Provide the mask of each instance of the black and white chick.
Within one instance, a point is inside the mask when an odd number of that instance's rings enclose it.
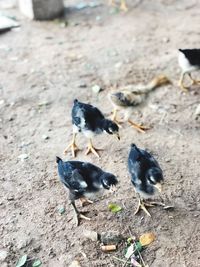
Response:
[[[60,157],[56,157],[56,161],[58,165],[58,173],[61,181],[65,187],[69,189],[69,198],[70,202],[74,209],[76,216],[76,221],[78,226],[81,219],[91,220],[92,219],[85,216],[79,212],[75,204],[75,200],[80,199],[82,206],[85,204],[94,203],[90,200],[86,198],[93,197],[97,195],[101,191],[105,189],[111,192],[115,192],[118,181],[115,175],[104,171],[98,167],[90,163],[78,161],[68,161],[64,162]]]
[[[143,198],[144,199],[151,198],[155,196],[157,192],[162,192],[162,184],[164,180],[163,177],[163,172],[155,158],[151,154],[146,151],[139,148],[134,144],[132,144],[128,159],[128,165],[129,171],[131,175],[131,181],[134,187],[136,192],[139,196],[139,204],[135,213],[136,215],[141,208],[147,215],[151,217],[150,213],[148,211],[145,206],[153,206],[153,202],[151,203],[144,202]]]
[[[65,154],[70,147],[71,149],[73,158],[77,155],[75,153],[77,149],[78,150],[79,150],[75,142],[76,141],[76,137],[79,132],[83,133],[89,140],[88,148],[86,152],[86,155],[90,153],[92,153],[98,157],[99,157],[99,155],[97,151],[99,149],[95,149],[95,148],[92,143],[92,138],[96,135],[105,132],[108,134],[117,136],[118,139],[120,139],[119,132],[119,128],[117,124],[111,120],[106,119],[99,109],[89,104],[82,103],[80,102],[76,99],[73,106],[71,116],[72,114],[73,133],[73,137],[72,141],[69,145],[64,151]]]
[[[114,109],[113,112],[112,120],[117,123],[120,123],[117,119],[117,114],[120,110],[124,112],[124,121],[126,121],[129,123],[140,132],[145,132],[145,130],[149,128],[136,123],[129,119],[132,114],[135,106],[136,108],[141,107],[145,104],[148,94],[156,88],[166,84],[170,83],[169,79],[164,75],[160,75],[158,76],[157,76],[153,79],[147,84],[136,84],[130,85],[111,91],[108,95],[108,97]]]
[[[192,72],[200,69],[200,49],[179,49],[178,60],[180,68],[181,66],[182,71],[181,76],[179,82],[179,86],[180,86],[182,90],[187,91],[189,87],[185,86],[183,82],[184,80],[185,74],[188,74],[189,78],[192,80],[192,84],[200,84],[200,79],[199,81],[192,78],[191,73]]]

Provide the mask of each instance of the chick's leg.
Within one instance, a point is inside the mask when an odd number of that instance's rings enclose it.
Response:
[[[118,112],[117,108],[113,108],[115,109],[113,110],[111,120],[117,124],[119,128],[123,127],[120,125],[120,121],[117,120],[117,110]]]
[[[71,203],[74,209],[76,218],[76,226],[79,226],[80,224],[80,220],[83,219],[90,221],[92,219],[87,217],[86,216],[79,212],[75,204],[75,201],[73,200],[72,199]]]
[[[68,145],[64,151],[64,154],[66,154],[68,149],[71,148],[72,156],[75,157],[76,155],[76,151],[80,150],[76,144],[75,142],[76,136],[78,134],[74,133],[73,134],[72,142]]]
[[[187,90],[188,92],[188,87],[184,86],[183,82],[185,74],[186,73],[182,73],[178,84],[181,89],[186,92]]]
[[[97,149],[93,146],[91,138],[90,140],[89,138],[89,142],[87,150],[85,154],[88,155],[90,153],[92,153],[99,158],[100,157],[97,151],[100,149]]]
[[[193,79],[191,74],[189,72],[188,75],[192,81],[192,85],[200,84],[200,80],[197,80]]]
[[[121,2],[120,9],[125,12],[129,11],[128,10],[126,3],[126,0],[121,0]]]
[[[128,121],[131,125],[133,127],[139,131],[139,132],[144,133],[146,132],[144,131],[149,129],[149,127],[146,127],[142,125],[137,124],[131,120],[129,118]]]

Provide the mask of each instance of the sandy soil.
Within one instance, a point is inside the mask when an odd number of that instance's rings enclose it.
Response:
[[[99,231],[117,230],[129,238],[131,229],[132,233],[139,235],[147,231],[153,231],[158,239],[143,253],[146,263],[155,267],[200,267],[200,203],[199,199],[200,145],[200,127],[199,120],[195,120],[194,113],[199,100],[199,90],[198,86],[192,88],[188,94],[183,94],[176,85],[180,72],[177,62],[177,48],[198,47],[200,38],[199,27],[200,5],[198,1],[153,0],[133,1],[128,2],[130,9],[128,13],[112,13],[103,0],[99,7],[77,10],[73,7],[80,1],[68,1],[70,7],[66,15],[68,24],[65,28],[61,22],[35,22],[27,20],[15,9],[3,10],[6,14],[15,15],[21,24],[21,29],[8,32],[0,36],[0,90],[1,134],[0,138],[1,150],[0,154],[1,166],[0,189],[0,225],[1,241],[0,250],[7,251],[7,257],[0,265],[4,267],[15,266],[17,259],[24,254],[41,259],[43,266],[56,267],[66,267],[75,259],[79,260],[82,267],[123,266],[113,256],[123,258],[124,252],[121,246],[117,252],[106,254],[100,251],[99,243],[86,240],[83,236],[84,229]],[[73,219],[73,211],[68,201],[67,195],[57,176],[55,156],[61,156],[65,159],[71,159],[71,155],[62,156],[64,149],[71,139],[71,130],[70,111],[74,98],[94,104],[108,116],[112,110],[106,95],[112,85],[123,85],[147,82],[156,75],[161,73],[167,74],[174,83],[158,89],[150,95],[148,103],[141,111],[134,113],[134,120],[153,126],[146,134],[140,134],[125,124],[121,132],[122,140],[119,142],[111,137],[104,135],[96,138],[95,145],[105,148],[100,159],[91,156],[85,156],[83,151],[78,154],[78,159],[89,161],[117,175],[120,181],[119,189],[115,195],[109,195],[85,208],[94,219],[90,222],[85,221],[76,229]],[[158,207],[151,209],[152,219],[141,213],[137,217],[133,214],[137,202],[127,169],[127,156],[132,142],[151,151],[159,161],[164,171],[165,179],[165,187],[162,197],[165,202],[175,206],[174,211],[165,211]],[[107,206],[111,201],[123,206],[124,210],[116,215],[108,210]],[[97,97],[90,88],[96,84],[101,85],[104,90]],[[80,136],[77,141],[81,148],[85,148],[86,142],[85,138]],[[58,209],[64,205],[67,211],[62,215],[59,214]],[[28,158],[23,161],[17,157],[26,153]]]

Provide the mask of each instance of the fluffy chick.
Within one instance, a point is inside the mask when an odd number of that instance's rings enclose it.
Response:
[[[78,148],[75,142],[76,137],[78,132],[82,132],[89,140],[88,148],[86,152],[86,155],[90,153],[91,152],[97,156],[98,157],[100,157],[92,143],[92,139],[95,135],[100,134],[104,132],[108,133],[108,134],[117,136],[118,139],[120,139],[119,134],[119,128],[117,124],[111,120],[106,119],[99,109],[89,104],[82,103],[77,100],[74,100],[74,104],[72,110],[72,114],[73,133],[73,137],[72,141],[68,147],[64,150],[65,154],[71,146],[72,156],[75,157],[75,151],[79,149]]]
[[[146,85],[130,85],[115,91],[110,92],[108,96],[110,101],[114,108],[113,113],[112,120],[118,123],[117,116],[117,112],[121,110],[124,111],[124,121],[128,121],[131,125],[139,131],[142,132],[146,132],[144,131],[148,128],[138,124],[129,119],[133,111],[133,107],[139,106],[140,105],[145,102],[146,99],[149,92],[150,92],[154,89],[162,85],[170,83],[169,79],[164,75],[160,75],[156,77]]]
[[[145,206],[153,206],[152,203],[146,203],[142,200],[145,199],[150,198],[155,196],[156,192],[161,192],[162,186],[163,181],[164,181],[163,177],[163,173],[158,163],[154,157],[149,153],[146,151],[139,148],[134,144],[132,144],[128,159],[128,165],[129,171],[131,175],[131,181],[135,189],[136,193],[138,193],[139,197],[139,204],[135,214],[137,214],[140,209],[143,209],[148,216],[151,216],[149,212],[147,210]]]
[[[200,81],[193,79],[191,75],[191,72],[195,71],[200,69],[200,49],[179,49],[178,60],[180,68],[181,66],[182,71],[181,76],[179,81],[179,85],[182,90],[187,91],[189,87],[186,87],[183,83],[185,75],[186,74],[188,74],[189,78],[192,80],[192,84],[200,84]]]
[[[114,193],[115,187],[118,182],[117,178],[112,174],[104,171],[98,167],[90,163],[78,161],[68,161],[64,162],[60,157],[56,157],[56,161],[58,165],[58,173],[61,181],[65,187],[69,189],[69,198],[70,202],[74,209],[76,216],[76,221],[78,226],[81,219],[91,220],[79,212],[75,204],[75,200],[80,199],[82,204],[89,203],[94,203],[86,198],[96,194],[100,191],[104,189],[109,190]]]

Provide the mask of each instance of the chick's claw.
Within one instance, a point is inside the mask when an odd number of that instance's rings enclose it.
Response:
[[[86,206],[93,203],[94,202],[86,198],[80,198],[81,203],[82,207]]]
[[[150,218],[151,216],[151,215],[148,211],[145,206],[154,206],[152,204],[143,202],[140,198],[139,201],[138,206],[134,214],[135,215],[142,209]]]
[[[92,153],[99,158],[100,158],[100,156],[97,151],[102,149],[98,149],[94,147],[90,139],[90,142],[89,142],[87,150],[85,154],[87,155],[91,153]]]
[[[137,130],[142,133],[143,133],[147,132],[145,131],[151,128],[147,127],[146,127],[142,125],[137,124],[134,122],[130,120],[127,121],[131,124],[132,128],[133,127]]]
[[[91,221],[91,218],[90,218],[86,216],[81,213],[77,212],[79,213],[76,213],[76,226],[79,226],[80,224],[81,219],[88,220],[86,221]]]
[[[179,82],[178,85],[184,92],[188,92],[189,87],[187,87],[182,83],[184,82]]]
[[[80,150],[77,145],[73,142],[71,143],[70,143],[64,151],[63,153],[66,154],[69,149],[70,147],[71,149],[72,157],[76,158],[74,157],[76,157],[76,152]]]

